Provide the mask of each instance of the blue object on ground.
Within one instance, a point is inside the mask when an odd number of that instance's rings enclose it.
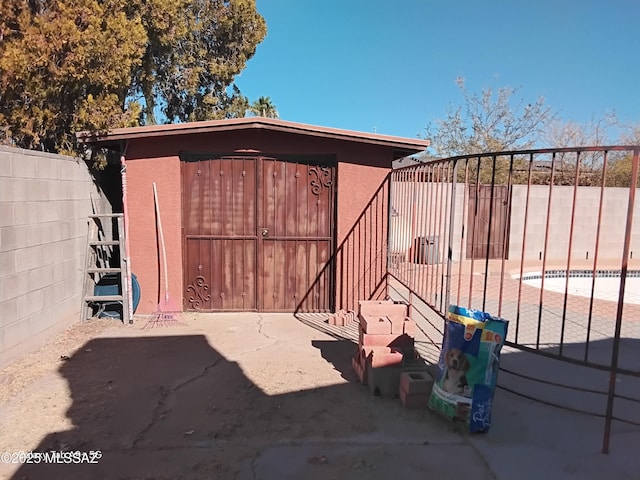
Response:
[[[121,288],[118,274],[107,274],[94,286],[94,296],[108,296],[121,294]],[[98,314],[98,318],[117,318],[122,319],[122,306],[121,302],[116,301],[114,302],[100,302],[100,310]],[[141,291],[139,283],[135,274],[132,274],[132,294],[133,312],[134,314],[140,301]]]

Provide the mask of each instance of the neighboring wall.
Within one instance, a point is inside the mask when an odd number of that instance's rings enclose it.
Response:
[[[429,263],[438,259],[445,261],[449,239],[450,223],[450,207],[453,196],[452,184],[429,182],[417,183],[402,180],[392,182],[390,251],[392,255],[400,255],[403,260],[416,259],[412,252],[416,245],[416,239],[420,237],[435,237],[437,241],[421,248],[423,256],[428,256]],[[465,185],[457,182],[455,194],[455,208],[452,249],[452,261],[458,261],[466,256],[466,242],[459,242],[462,234],[465,194]],[[427,252],[430,248],[434,248],[437,243],[438,256],[431,252]]]
[[[99,194],[85,163],[70,157],[5,147],[0,147],[0,368],[41,345],[70,324],[79,320],[84,275],[87,227],[87,216],[92,212],[91,199],[92,194],[102,212],[107,211],[107,202]]]
[[[438,239],[439,260],[444,261],[448,239],[449,205],[451,200],[451,184],[421,183],[400,180],[392,182],[390,252],[409,260],[416,237],[435,235]],[[629,189],[608,187],[604,189],[602,216],[598,249],[599,261],[621,261],[629,196]],[[600,197],[600,187],[579,187],[577,191],[571,255],[573,260],[594,259]],[[546,259],[552,261],[566,261],[568,255],[574,188],[570,186],[554,186],[552,193]],[[532,185],[530,189],[524,261],[539,261],[545,249],[545,237],[549,200],[549,186]],[[513,185],[512,189],[508,255],[508,259],[517,261],[521,259],[525,228],[525,209],[527,201],[527,185]],[[463,224],[467,233],[471,229],[466,225],[468,213],[463,208],[468,199],[465,186],[459,183],[456,187],[456,193],[452,251],[453,262],[466,258],[466,241],[460,242]],[[636,196],[630,250],[635,258],[640,258],[640,197]]]
[[[598,250],[598,259],[621,261],[629,196],[629,188],[606,187],[604,191],[602,216]],[[577,260],[594,259],[601,188],[597,187],[578,187],[575,206],[574,228],[571,253],[573,259]],[[551,195],[551,208],[549,214],[549,229],[547,247],[547,260],[566,260],[569,250],[570,229],[573,203],[574,186],[554,186]],[[533,185],[529,194],[529,207],[526,232],[525,260],[538,260],[545,248],[545,234],[549,202],[549,186]],[[518,261],[521,257],[524,234],[525,207],[527,200],[527,185],[513,185],[512,198],[509,251],[509,259]],[[631,236],[631,250],[636,257],[640,256],[640,200],[637,196],[634,212],[634,223]]]

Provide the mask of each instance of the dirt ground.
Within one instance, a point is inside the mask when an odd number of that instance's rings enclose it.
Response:
[[[0,463],[0,478],[15,479],[97,478],[120,479],[291,479],[425,478],[494,478],[489,469],[470,441],[428,410],[405,410],[397,399],[375,397],[357,381],[349,363],[355,345],[303,324],[290,315],[226,314],[184,315],[180,325],[146,328],[144,321],[128,328],[112,320],[96,320],[73,327],[36,352],[0,372],[0,452],[101,452],[96,464],[28,464]],[[453,472],[442,459],[452,457],[462,464]]]

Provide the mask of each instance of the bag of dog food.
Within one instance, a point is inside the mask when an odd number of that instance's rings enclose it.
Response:
[[[498,375],[500,352],[507,334],[508,322],[484,312],[450,305],[445,326],[443,344],[438,365],[438,375],[433,387],[428,405],[433,410],[455,421],[459,421],[468,426],[469,432],[484,432],[489,429],[491,422],[491,409]]]

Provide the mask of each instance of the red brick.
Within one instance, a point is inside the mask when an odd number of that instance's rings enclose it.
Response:
[[[415,321],[408,317],[405,317],[403,325],[403,333],[412,337],[415,337],[417,332],[417,326]]]
[[[352,357],[352,366],[358,377],[361,383],[367,385],[367,370],[362,362],[359,354],[355,355],[357,356]]]
[[[374,334],[391,334],[391,322],[388,317],[384,316],[380,317],[374,316],[365,316],[361,318],[361,327],[365,333]]]
[[[361,303],[360,313],[359,315],[361,322],[368,317],[388,317],[391,323],[391,331],[388,333],[399,334],[404,334],[404,320],[407,314],[407,306],[402,304],[395,304],[391,302],[377,302],[375,303],[369,303],[365,304]]]
[[[434,382],[426,372],[402,372],[400,378],[400,389],[411,395],[418,394],[428,395]]]
[[[404,332],[404,319],[403,317],[395,316],[388,316],[392,326],[391,327],[391,333],[395,335],[402,335]]]
[[[400,398],[402,405],[406,408],[427,408],[429,398],[429,394],[409,394],[405,392],[401,387],[400,389]]]
[[[361,330],[359,337],[359,344],[361,347],[366,346],[379,346],[401,348],[405,349],[408,348],[414,349],[415,344],[414,338],[407,335],[381,334],[372,334],[366,333]]]
[[[363,347],[364,355],[368,363],[373,369],[392,366],[398,366],[402,364],[403,357],[402,353],[387,347]]]
[[[407,306],[403,304],[396,304],[391,301],[361,301],[359,313],[360,316],[379,316],[406,317],[408,313],[407,310]]]
[[[393,304],[393,300],[360,300],[358,307],[358,315],[366,314],[367,309],[372,306]]]

